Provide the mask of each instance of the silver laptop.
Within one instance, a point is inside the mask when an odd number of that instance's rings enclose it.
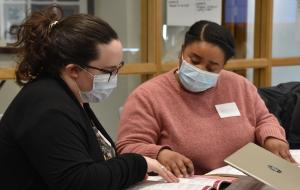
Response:
[[[300,189],[300,168],[297,166],[287,161],[259,146],[253,143],[249,143],[225,159],[224,161],[230,165],[241,171],[274,188],[280,190],[293,190]]]

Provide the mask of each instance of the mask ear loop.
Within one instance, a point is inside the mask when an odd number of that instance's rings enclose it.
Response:
[[[183,54],[182,52],[180,64],[176,72],[178,74],[183,62],[189,63],[183,58]]]

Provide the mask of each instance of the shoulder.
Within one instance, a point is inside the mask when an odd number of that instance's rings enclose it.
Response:
[[[170,71],[166,73],[164,73],[149,80],[138,86],[129,96],[126,102],[126,104],[130,105],[131,108],[133,104],[134,105],[141,105],[145,107],[149,106],[151,107],[155,105],[160,105],[163,101],[164,103],[167,98],[171,98],[172,95],[176,94],[176,81],[174,76],[174,72]]]
[[[174,82],[172,78],[173,77],[173,71],[168,71],[170,72],[164,73],[149,80],[139,86],[134,90],[132,94],[155,95],[162,94],[163,94],[167,91],[173,88]]]
[[[225,80],[232,79],[230,80],[235,79],[236,79],[238,83],[239,82],[245,82],[243,81],[247,79],[246,78],[238,74],[231,71],[226,70],[222,70],[220,74],[220,77],[222,77],[222,79],[227,79]]]
[[[23,109],[32,110],[32,112],[40,112],[45,111],[49,109],[59,110],[61,111],[73,109],[76,104],[72,99],[72,95],[67,91],[70,91],[66,85],[61,79],[51,78],[45,77],[32,82],[24,86],[15,98],[11,104],[15,107],[20,107]]]
[[[239,86],[244,87],[251,88],[255,87],[251,81],[250,81],[246,78],[245,77],[230,71],[224,70],[222,70],[220,74],[220,82],[221,80],[222,84],[226,84],[232,86]]]
[[[28,95],[38,95],[51,96],[51,94],[58,93],[63,93],[63,89],[60,83],[59,79],[49,77],[45,77],[34,81],[24,86],[21,92]]]
[[[240,96],[244,98],[248,98],[252,99],[256,97],[257,97],[257,89],[255,85],[249,80],[243,76],[240,75],[230,71],[223,70],[220,74],[220,79],[218,82],[219,89],[224,92],[231,94],[235,96]]]

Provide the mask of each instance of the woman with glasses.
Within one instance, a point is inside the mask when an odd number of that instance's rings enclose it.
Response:
[[[279,124],[275,117],[269,113],[262,100],[259,96],[255,87],[251,82],[241,76],[223,69],[226,63],[234,54],[234,41],[229,31],[215,23],[207,21],[198,21],[190,27],[186,34],[179,57],[179,67],[157,77],[145,83],[136,89],[129,97],[123,109],[120,124],[117,145],[118,151],[122,153],[131,152],[139,153],[156,159],[178,177],[188,176],[194,174],[203,174],[224,165],[225,158],[249,142],[255,142],[274,153],[288,160],[293,162],[285,136],[284,130]]]
[[[20,27],[16,44],[20,51],[16,75],[17,83],[24,86],[6,110],[0,122],[0,167],[1,189],[16,190],[20,189],[41,190],[78,190],[123,189],[146,178],[148,172],[156,172],[169,182],[177,182],[177,178],[157,161],[134,153],[119,155],[116,152],[114,143],[100,123],[89,106],[88,102],[98,102],[108,97],[117,84],[117,73],[123,65],[122,56],[122,45],[115,31],[104,21],[91,15],[79,14],[59,19],[60,7],[51,7],[31,14]]]

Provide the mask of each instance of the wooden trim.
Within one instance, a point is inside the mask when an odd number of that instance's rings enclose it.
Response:
[[[140,38],[141,42],[141,62],[148,62],[149,54],[149,49],[148,45],[149,41],[148,36],[150,35],[148,31],[149,21],[148,0],[141,0],[141,39]],[[147,74],[143,74],[139,77],[141,77],[141,82],[144,82],[150,79],[151,77],[151,75]]]
[[[155,17],[155,0],[149,0],[147,1],[148,3],[148,30],[149,28],[147,39],[148,37],[148,51],[147,56],[148,54],[147,61],[155,63],[155,39],[155,29],[156,27],[155,22],[156,24]]]
[[[155,6],[156,8],[156,18],[155,16],[156,24],[156,33],[155,37],[156,41],[156,45],[155,50],[156,50],[156,54],[155,58],[156,62],[155,61],[157,68],[157,74],[160,74],[162,71],[162,62],[161,64],[162,56],[162,39],[161,35],[162,29],[162,9],[162,4],[161,0],[155,0],[156,4]]]
[[[18,50],[18,48],[6,46],[2,47],[0,47],[0,53],[3,54],[1,53],[6,54],[16,54]]]
[[[259,87],[267,86],[271,86],[272,70],[271,60],[272,56],[272,41],[273,19],[273,0],[256,0],[256,11],[255,9],[256,14],[255,21],[258,23],[255,23],[255,41],[254,48],[255,46],[254,55],[256,57],[265,58],[267,61],[267,65],[265,68],[259,69],[254,69],[254,84]]]
[[[4,80],[15,79],[15,68],[0,68],[0,80]]]
[[[95,0],[87,0],[87,10],[88,14],[94,15],[95,11]]]
[[[262,27],[261,36],[260,43],[261,41],[261,57],[265,57],[270,58],[272,57],[272,38],[273,22],[273,18],[272,20],[273,14],[273,0],[261,0],[262,5],[261,12],[262,10],[261,27]]]
[[[230,60],[225,66],[225,69],[228,70],[233,70],[246,69],[250,68],[259,69],[266,68],[268,65],[268,60],[266,59],[232,59],[234,60]]]
[[[152,74],[156,73],[156,65],[153,63],[134,63],[130,64],[126,64],[120,71],[120,74]],[[13,68],[0,68],[0,80],[14,79],[15,77],[15,69]]]
[[[256,0],[255,5],[255,14],[254,33],[254,58],[258,58],[262,57],[261,54],[261,36],[262,26],[261,22],[262,14],[262,5],[261,0]],[[254,69],[253,76],[253,82],[258,88],[260,85],[260,78],[261,74],[260,73],[261,69]]]
[[[267,59],[231,59],[233,60],[229,60],[224,69],[229,70],[235,70],[252,68],[256,69],[260,69],[265,68],[268,66],[268,62]],[[176,67],[178,67],[178,63],[176,62],[167,62],[162,64],[162,71],[165,72],[166,72]]]
[[[153,63],[134,63],[130,64],[126,64],[120,71],[120,74],[152,74],[156,73],[156,65]]]
[[[262,34],[262,38],[265,39],[265,46],[261,45],[262,49],[262,56],[267,58],[268,60],[268,66],[264,69],[262,70],[261,75],[261,81],[260,86],[262,87],[267,86],[271,86],[272,80],[272,68],[271,61],[270,61],[272,57],[272,48],[273,28],[273,0],[263,0],[262,3],[262,9],[265,10],[265,15],[262,15],[262,23],[264,28]]]
[[[157,74],[161,73],[162,70],[161,65],[161,55],[162,41],[161,36],[162,16],[162,5],[160,0],[148,0],[148,51],[148,62],[152,62],[155,63],[156,67]]]
[[[170,62],[166,63],[163,63],[162,66],[162,72],[167,72],[177,67],[178,67],[178,62]]]
[[[261,4],[261,0],[256,0],[255,7],[255,15],[254,32],[254,58],[260,58],[261,56],[260,43],[262,38],[261,35],[261,29],[262,31],[261,23],[262,11]]]
[[[141,0],[141,13],[140,11],[141,17],[141,43],[141,51],[140,53],[141,57],[141,61],[143,62],[147,62],[148,58],[148,23],[148,4],[147,0]]]
[[[300,65],[300,57],[289,57],[285,58],[275,58],[271,59],[271,62],[272,66],[289,66]]]

